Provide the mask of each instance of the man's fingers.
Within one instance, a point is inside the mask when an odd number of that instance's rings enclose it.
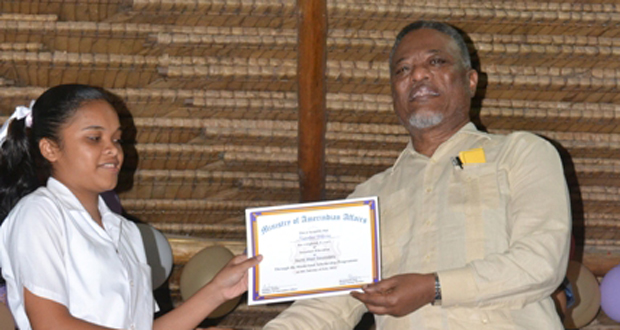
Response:
[[[362,288],[364,292],[369,293],[379,293],[384,294],[393,291],[396,285],[397,284],[395,280],[391,278],[389,278],[379,282],[366,285]]]
[[[379,315],[383,315],[388,313],[388,308],[380,304],[375,304],[376,297],[372,297],[368,294],[357,292],[352,292],[351,295],[365,304],[369,312]],[[380,301],[382,299],[377,299]]]
[[[388,309],[387,308],[383,306],[367,305],[367,308],[370,313],[378,315],[384,315],[389,313]]]
[[[359,300],[368,306],[368,305],[381,306],[385,306],[388,302],[385,295],[378,293],[368,293],[352,292],[351,295],[355,298]]]

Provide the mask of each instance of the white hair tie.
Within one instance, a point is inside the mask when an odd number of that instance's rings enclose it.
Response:
[[[23,106],[17,106],[15,110],[8,120],[4,123],[0,129],[0,147],[6,139],[8,128],[11,122],[15,119],[20,120],[25,118],[25,127],[32,127],[32,108],[35,102],[36,101],[32,100],[29,107]]]

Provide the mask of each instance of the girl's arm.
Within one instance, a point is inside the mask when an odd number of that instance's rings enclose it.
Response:
[[[167,330],[171,329],[184,330],[189,330],[193,329],[221,304],[241,294],[247,290],[247,269],[256,266],[262,259],[262,255],[249,259],[243,254],[232,259],[214,278],[180,306],[154,321],[154,330]],[[96,325],[79,319],[72,316],[64,305],[35,295],[24,287],[24,301],[26,312],[33,330],[64,330],[68,329],[77,330],[112,330],[112,329]]]
[[[66,306],[51,300],[46,299],[35,295],[24,287],[24,304],[27,315],[33,330],[64,330],[68,329],[77,330],[111,330],[111,329],[93,324],[76,318],[72,316]]]
[[[193,329],[198,325],[214,310],[223,303],[241,294],[247,290],[247,270],[255,266],[262,260],[262,256],[253,257],[248,259],[246,255],[240,255],[235,257],[208,283],[181,305],[164,315],[155,320],[154,325],[154,330],[184,329],[188,330]]]

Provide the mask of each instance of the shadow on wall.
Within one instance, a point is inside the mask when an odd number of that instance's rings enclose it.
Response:
[[[564,173],[568,187],[570,196],[570,201],[572,216],[572,233],[576,247],[583,247],[585,243],[585,219],[583,202],[580,187],[572,157],[566,148],[565,148],[558,142],[543,136],[540,136],[550,142],[557,150],[561,158],[564,170]],[[583,251],[575,247],[574,255],[572,260],[583,262]]]
[[[133,116],[122,98],[113,93],[106,91],[112,103],[118,114],[122,130],[122,147],[124,154],[124,161],[119,175],[117,187],[113,190],[117,193],[127,192],[133,188],[134,180],[134,176],[139,163],[139,156],[136,147],[137,129],[135,125]],[[153,290],[154,296],[160,310],[155,316],[157,317],[162,315],[173,309],[173,306],[168,279],[161,285]],[[145,223],[132,215],[127,213],[120,205],[120,200],[117,200],[118,206],[118,211],[126,218],[136,223]],[[155,246],[154,242],[155,238],[152,232],[142,232],[145,245],[150,246]]]
[[[482,101],[484,100],[488,83],[488,77],[486,73],[482,72],[480,59],[474,43],[468,35],[463,31],[453,26],[461,35],[467,44],[471,61],[472,68],[478,72],[478,83],[476,93],[471,101],[470,115],[470,119],[480,131],[487,131],[486,127],[481,123],[480,114],[482,106]]]
[[[133,116],[123,100],[118,96],[108,91],[106,91],[112,102],[112,105],[118,113],[122,130],[122,146],[124,154],[124,161],[120,172],[117,186],[115,190],[118,194],[129,190],[133,187],[133,178],[139,162],[139,158],[136,147],[137,130],[134,121]]]

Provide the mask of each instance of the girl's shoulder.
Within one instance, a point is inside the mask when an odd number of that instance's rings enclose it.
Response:
[[[32,226],[45,224],[58,219],[63,211],[61,205],[51,191],[45,187],[41,187],[33,192],[23,197],[15,206],[8,215],[3,224],[3,227],[6,223],[8,225],[12,222],[18,222],[24,225]]]
[[[45,188],[40,188],[21,199],[11,211],[0,227],[0,245],[6,251],[17,253],[28,251],[34,253],[37,247],[43,247],[47,248],[55,246],[61,247],[64,246],[62,242],[65,235],[64,227],[61,222],[63,217],[62,212],[53,198]],[[7,262],[5,257],[0,257],[4,262]]]

